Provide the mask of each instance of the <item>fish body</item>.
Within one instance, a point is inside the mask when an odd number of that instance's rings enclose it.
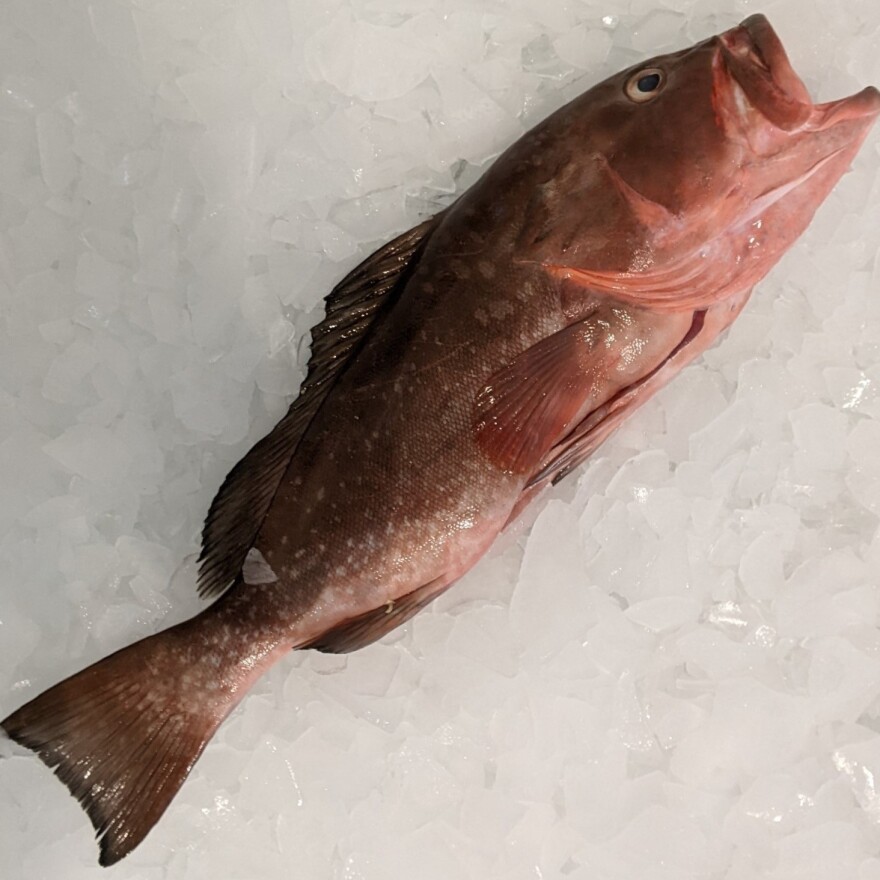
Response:
[[[521,138],[452,206],[386,245],[343,280],[328,298],[326,319],[314,330],[309,374],[288,415],[232,471],[210,509],[204,532],[200,583],[203,594],[220,598],[199,616],[108,657],[39,696],[1,722],[11,737],[38,752],[83,803],[99,834],[102,864],[116,862],[140,842],[164,810],[219,724],[264,670],[294,647],[346,652],[370,643],[407,619],[467,571],[539,490],[573,470],[633,410],[699,354],[736,318],[753,288],[799,235],[856,153],[880,109],[880,93],[871,88],[844,100],[814,106],[765,18],[755,15],[740,26],[688,49],[630,68],[594,87]]]

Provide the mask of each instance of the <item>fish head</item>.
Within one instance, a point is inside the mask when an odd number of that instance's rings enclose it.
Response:
[[[847,168],[880,111],[880,92],[871,87],[841,100],[814,105],[766,17],[754,14],[736,27],[682,51],[653,58],[605,80],[561,111],[566,154],[556,158],[557,177],[542,187],[549,196],[542,208],[542,232],[534,238],[541,262],[616,279],[605,287],[623,286],[629,277],[652,277],[672,297],[676,285],[710,287],[718,295],[748,288],[761,278],[805,228],[818,207]]]
[[[800,235],[840,177],[845,173],[880,112],[880,92],[872,86],[848,97],[825,103],[813,103],[806,88],[794,70],[779,39],[765,17],[756,14],[708,43],[714,48],[712,97],[717,129],[729,155],[736,158],[727,174],[718,173],[718,196],[714,224],[708,233],[728,238],[732,254],[741,257],[744,249],[765,247],[770,264]],[[770,230],[756,239],[755,231],[769,225]]]

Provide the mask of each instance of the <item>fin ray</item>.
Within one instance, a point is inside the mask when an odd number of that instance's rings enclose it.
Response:
[[[310,648],[327,653],[349,653],[371,644],[405,623],[449,587],[452,583],[444,578],[438,578],[397,599],[390,603],[348,619],[326,631],[310,642],[299,647]]]
[[[573,423],[591,395],[591,383],[584,378],[599,370],[607,356],[605,348],[597,344],[587,319],[568,326],[528,348],[490,377],[474,404],[474,429],[478,444],[497,466],[510,473],[529,473]]]
[[[371,255],[344,278],[327,297],[325,318],[312,331],[311,355],[306,376],[299,393],[287,413],[270,433],[256,444],[230,471],[211,505],[203,528],[198,581],[199,594],[206,598],[221,595],[239,574],[292,456],[309,425],[335,382],[393,293],[399,289],[413,263],[443,214],[438,214],[399,236]]]
[[[100,863],[106,866],[117,862],[139,844],[166,809],[218,726],[243,694],[232,691],[217,691],[206,705],[193,706],[174,683],[175,667],[183,661],[176,627],[122,649],[52,687],[18,709],[0,723],[10,738],[35,752],[81,804],[95,828],[100,848]],[[145,671],[158,669],[168,675],[145,675]]]

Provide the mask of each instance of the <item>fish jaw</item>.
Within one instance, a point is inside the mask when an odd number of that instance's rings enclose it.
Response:
[[[727,228],[718,230],[717,241],[724,241],[728,256],[726,274],[732,282],[719,289],[719,295],[756,284],[807,227],[813,215],[851,163],[880,112],[880,93],[874,86],[835,101],[815,105],[790,62],[779,39],[764,16],[757,15],[708,42],[714,46],[712,97],[717,123],[726,138],[743,148],[737,174],[733,176],[727,198],[715,209]]]
[[[713,100],[720,125],[732,139],[745,141],[758,154],[774,153],[789,143],[791,135],[822,132],[844,123],[852,123],[852,140],[857,140],[856,149],[880,112],[880,91],[871,85],[850,97],[814,105],[803,82],[794,70],[778,36],[764,15],[754,15],[710,41],[718,49],[713,64]]]
[[[683,51],[650,59],[599,84],[523,141],[539,160],[517,157],[521,167],[533,160],[535,180],[524,199],[514,259],[538,264],[563,278],[577,277],[582,287],[645,307],[678,310],[703,307],[752,287],[767,273],[808,224],[836,181],[845,173],[880,111],[880,92],[871,87],[837,101],[814,104],[766,17],[753,15],[738,26]],[[626,99],[626,85],[640,70],[662,69],[666,84],[654,101],[636,105]],[[514,190],[517,182],[501,180],[502,189]]]
[[[717,37],[718,60],[744,93],[749,105],[759,112],[776,127],[785,131],[791,131],[802,126],[812,114],[812,103],[804,83],[795,72],[777,35],[764,15],[755,15],[748,18],[738,26]]]

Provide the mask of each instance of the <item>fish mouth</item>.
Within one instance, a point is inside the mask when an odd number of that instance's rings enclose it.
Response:
[[[778,129],[787,132],[803,129],[822,130],[844,121],[857,120],[872,121],[880,112],[880,91],[870,86],[853,96],[823,104],[813,104],[805,85],[793,69],[781,41],[765,16],[757,14],[749,17],[740,24],[717,37],[719,63],[743,93],[748,104]]]

